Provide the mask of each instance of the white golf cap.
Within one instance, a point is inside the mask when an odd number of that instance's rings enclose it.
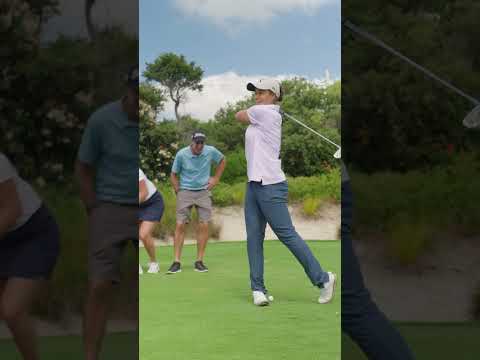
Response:
[[[279,99],[281,96],[281,86],[279,81],[275,79],[271,78],[265,78],[255,81],[251,82],[247,84],[247,90],[251,91],[255,91],[255,89],[265,90],[269,90],[272,91]]]

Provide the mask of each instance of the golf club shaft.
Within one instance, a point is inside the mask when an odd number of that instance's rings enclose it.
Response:
[[[317,135],[326,141],[340,149],[340,146],[335,143],[321,134],[309,127],[303,123],[296,119],[290,115],[282,111],[281,113],[299,124]]]
[[[349,21],[347,20],[343,20],[343,25],[349,29],[367,39],[398,57],[425,74],[431,78],[432,78],[458,94],[471,101],[474,105],[479,105],[480,101],[454,86],[448,82],[434,74],[434,73],[420,65],[416,63],[396,50],[389,46],[379,39],[367,32],[361,29]]]

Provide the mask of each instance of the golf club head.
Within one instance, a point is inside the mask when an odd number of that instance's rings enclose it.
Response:
[[[334,153],[333,157],[334,155],[334,158],[339,159],[341,158],[341,148],[340,148]]]
[[[464,126],[470,129],[480,129],[480,105],[478,105],[464,118],[463,123]]]

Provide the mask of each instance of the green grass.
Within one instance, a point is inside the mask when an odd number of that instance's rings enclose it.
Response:
[[[471,323],[459,324],[402,324],[396,325],[414,353],[415,358],[420,359],[451,360],[475,360],[479,358],[478,340],[480,339],[480,325]],[[365,360],[367,359],[354,344],[348,337],[342,336],[342,359],[349,360]]]
[[[192,270],[195,257],[195,246],[185,246],[182,273],[174,275],[163,275],[172,260],[172,247],[157,248],[162,274],[158,275],[144,274],[140,278],[140,359],[145,360],[167,359],[172,360],[225,360],[289,359],[320,360],[340,360],[340,291],[331,304],[321,305],[317,303],[318,290],[311,285],[301,267],[287,249],[278,241],[265,242],[265,278],[269,291],[276,299],[270,307],[259,308],[252,304],[245,242],[225,243],[213,243],[208,246],[205,262],[210,269],[209,273],[197,273]],[[307,242],[325,269],[340,273],[340,241],[311,241]],[[140,253],[142,265],[147,262],[143,249]]]
[[[56,337],[39,337],[40,357],[43,359],[57,359],[80,360],[84,360],[82,340],[81,336],[70,336]],[[117,333],[108,335],[105,339],[102,355],[102,359],[109,360],[129,360],[138,358],[138,335],[135,331],[131,333]],[[0,340],[0,359],[17,360],[22,360],[11,339]]]

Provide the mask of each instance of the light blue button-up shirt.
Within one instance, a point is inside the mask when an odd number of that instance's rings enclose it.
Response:
[[[224,157],[222,153],[213,146],[205,145],[201,154],[195,156],[192,152],[190,146],[184,148],[177,152],[172,168],[172,172],[178,174],[180,177],[180,189],[187,190],[202,190],[207,188],[211,172],[212,162],[219,164]]]

